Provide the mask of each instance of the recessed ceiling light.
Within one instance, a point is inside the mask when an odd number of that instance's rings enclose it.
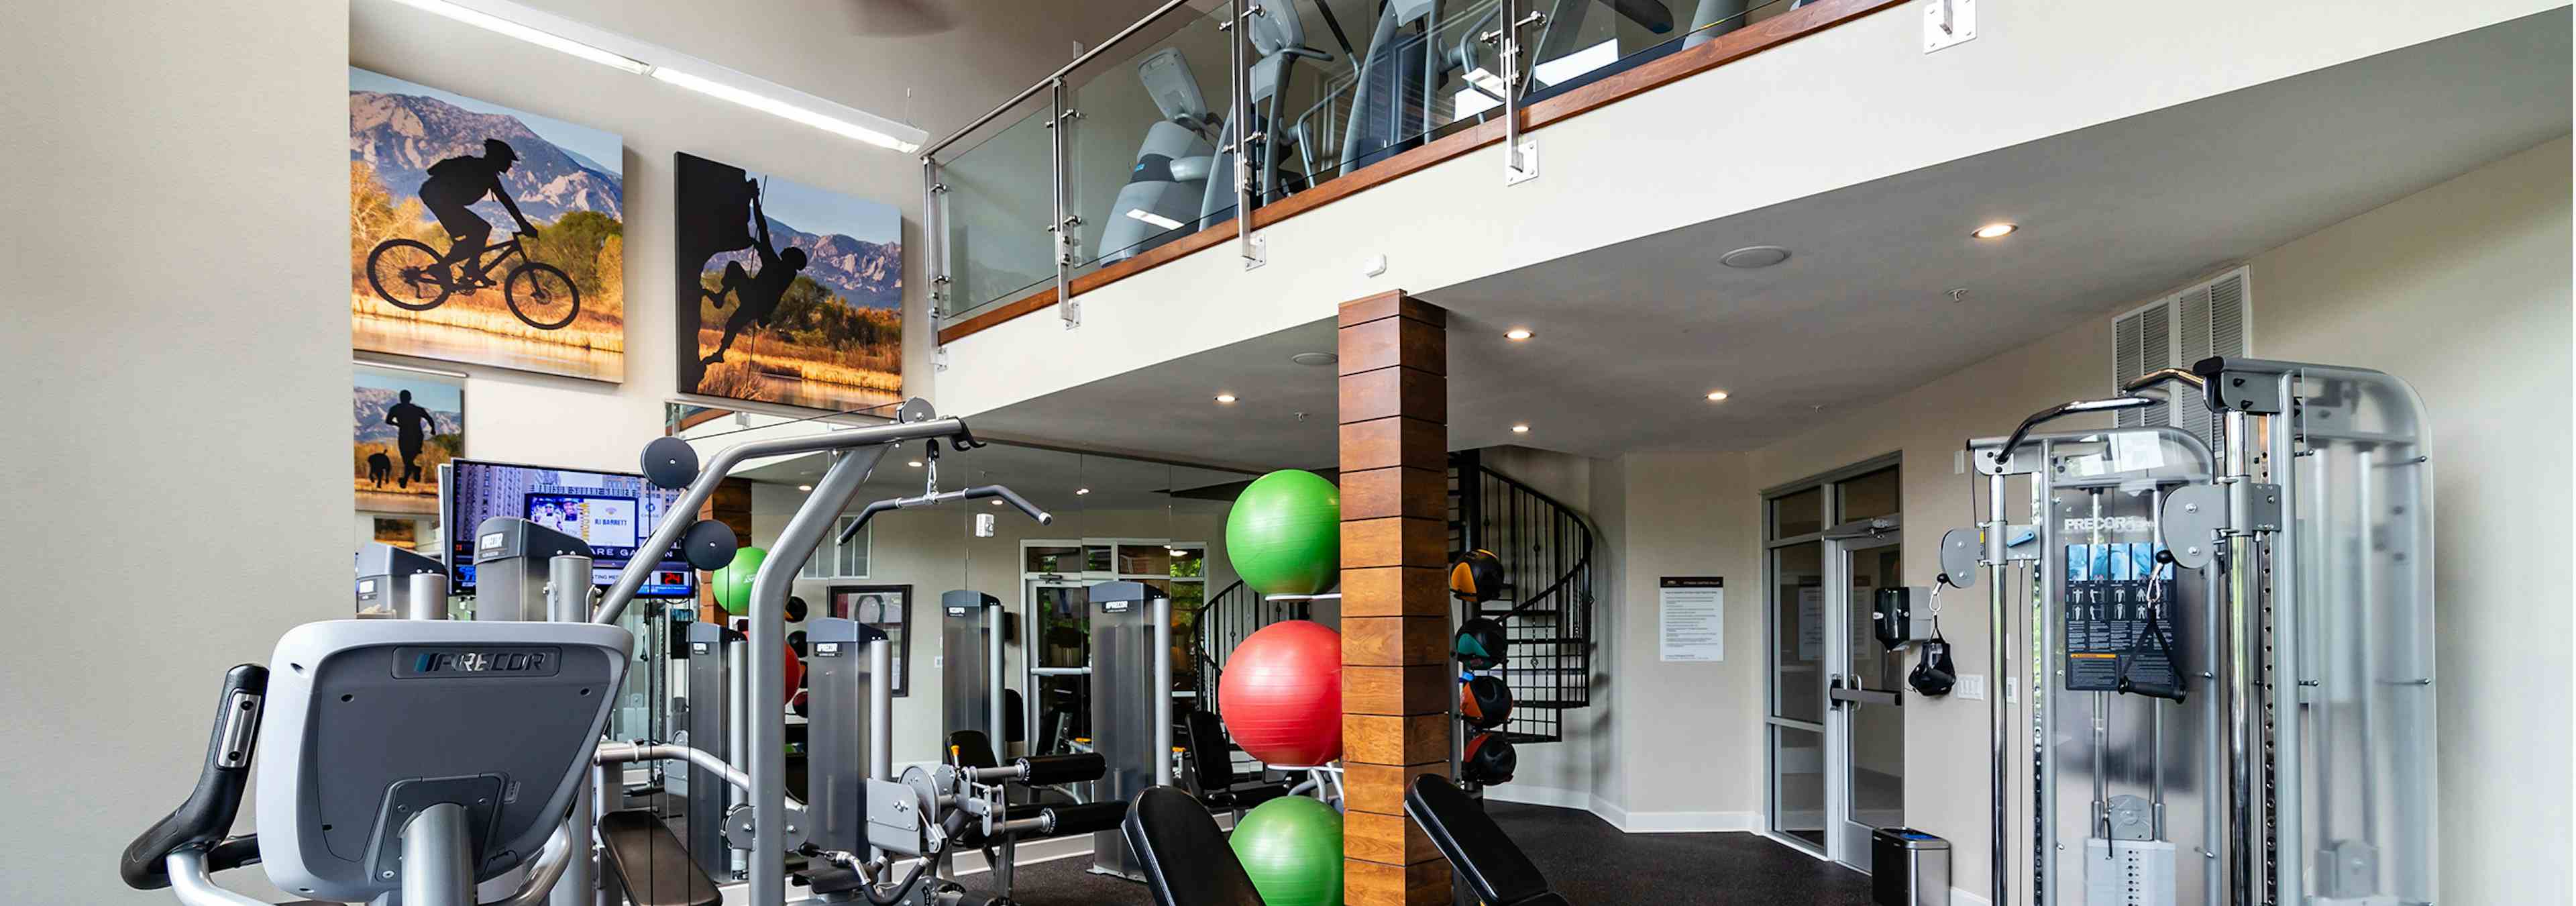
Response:
[[[1534,332],[1524,327],[1515,327],[1506,331],[1505,335],[1507,339],[1514,341],[1524,341],[1534,337]]]
[[[1777,246],[1751,246],[1730,251],[1721,256],[1720,263],[1733,268],[1746,269],[1764,268],[1782,263],[1792,256],[1788,249]]]
[[[2018,228],[2016,224],[2005,222],[1989,223],[1977,229],[1972,234],[1975,238],[1990,239],[2000,238],[2015,232]]]
[[[799,485],[798,490],[805,492],[809,492],[813,489],[812,485],[808,484],[806,485]]]
[[[1075,493],[1078,496],[1090,494],[1092,490],[1086,487],[1077,489]]]
[[[999,499],[995,499],[990,502],[992,506],[999,506],[1003,505],[1005,501]]]
[[[908,467],[918,468],[923,467],[924,463],[920,460],[911,460],[907,462]]]
[[[1524,434],[1530,432],[1530,427],[1526,424],[1514,424],[1511,428],[1512,433],[1519,434]]]
[[[1729,394],[1725,391],[1721,390],[1712,390],[1706,394],[1706,400],[1713,402],[1723,401],[1729,398]]]
[[[1293,355],[1289,358],[1293,363],[1306,366],[1317,367],[1329,366],[1338,363],[1338,354],[1333,352],[1320,352],[1310,351]]]
[[[1221,404],[1231,404],[1236,402],[1238,398],[1234,394],[1221,392],[1214,397],[1215,401]]]

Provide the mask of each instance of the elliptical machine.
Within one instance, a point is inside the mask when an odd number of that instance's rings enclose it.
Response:
[[[635,556],[594,608],[591,559],[559,552],[518,586],[522,600],[478,608],[478,621],[444,620],[445,575],[431,570],[400,573],[414,619],[322,620],[284,635],[267,666],[243,664],[225,674],[203,770],[191,797],[120,853],[119,874],[135,889],[171,889],[188,906],[267,906],[212,884],[211,873],[261,863],[273,884],[321,902],[368,902],[391,906],[563,906],[617,902],[622,895],[593,854],[595,791],[608,789],[608,767],[645,758],[685,760],[747,790],[748,802],[725,825],[750,856],[750,903],[783,906],[786,851],[803,846],[803,807],[785,796],[782,710],[750,709],[745,771],[689,746],[600,741],[635,641],[617,622],[661,558]],[[937,417],[925,401],[906,402],[893,423],[807,436],[747,442],[725,449],[702,472],[695,449],[679,437],[658,438],[645,448],[641,470],[657,487],[685,489],[670,512],[697,512],[733,468],[746,460],[826,451],[840,454],[788,524],[754,583],[749,644],[761,651],[785,646],[784,608],[793,575],[892,444],[946,440],[959,452],[982,446],[959,419]],[[712,571],[732,561],[736,538],[720,521],[661,522],[639,551],[679,550],[692,567]],[[573,546],[542,525],[504,516],[477,527],[478,548],[553,552]],[[971,499],[1000,498],[1045,524],[1052,517],[1001,485],[876,501],[861,514]],[[748,671],[753,701],[783,701],[784,664],[753,657]],[[258,835],[227,836],[254,765],[259,772]]]

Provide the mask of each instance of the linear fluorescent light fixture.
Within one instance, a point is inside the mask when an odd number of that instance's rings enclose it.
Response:
[[[653,67],[647,63],[479,10],[469,8],[441,0],[396,0],[396,2],[454,20],[638,75],[647,74]]]
[[[747,90],[663,66],[650,69],[650,75],[655,79],[723,100],[863,142],[907,153],[916,152],[920,146],[862,126]]]
[[[927,136],[909,127],[655,45],[506,0],[395,0],[395,2],[637,75],[648,75],[660,81],[859,141],[905,153],[916,153]],[[865,125],[851,118],[877,124]]]
[[[1161,229],[1168,230],[1180,227],[1182,222],[1138,208],[1131,208],[1125,212],[1125,216],[1135,220],[1147,223]]]

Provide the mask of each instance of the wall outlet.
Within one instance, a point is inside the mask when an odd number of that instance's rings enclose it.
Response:
[[[1958,676],[1955,691],[1959,699],[1983,701],[1986,697],[1986,684],[1984,675],[1965,674]]]
[[[933,666],[935,669],[944,667],[944,656],[933,655]]]

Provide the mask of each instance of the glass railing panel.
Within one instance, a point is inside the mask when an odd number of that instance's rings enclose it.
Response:
[[[1052,131],[1047,128],[1052,100],[1043,91],[999,120],[1010,125],[993,128],[980,142],[966,149],[946,149],[939,157],[938,181],[947,188],[939,198],[943,261],[932,262],[934,274],[944,265],[950,281],[944,292],[943,315],[953,321],[992,303],[1017,298],[1042,285],[1052,285],[1056,275],[1053,238],[1048,229],[1054,210]]]
[[[1216,150],[1226,137],[1231,85],[1228,81],[1230,32],[1219,29],[1229,5],[1220,1],[1209,14],[1188,7],[1176,10],[1068,75],[1067,106],[1077,112],[1068,129],[1067,211],[1081,220],[1074,228],[1073,270],[1080,273],[1133,256],[1232,216],[1235,201],[1230,170],[1223,168]]]
[[[1552,0],[1541,5],[1549,19],[1523,35],[1532,46],[1530,80],[1524,94],[1524,103],[1537,102],[1738,30],[1811,2],[1807,0]]]

